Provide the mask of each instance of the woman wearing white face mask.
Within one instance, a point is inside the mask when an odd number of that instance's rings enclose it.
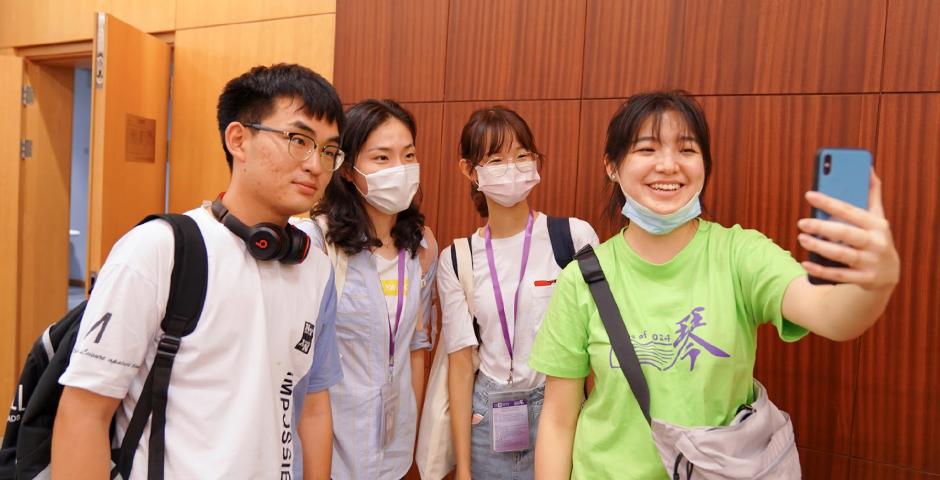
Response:
[[[438,248],[415,199],[419,183],[419,168],[415,147],[416,124],[411,114],[392,100],[367,100],[348,109],[341,143],[347,159],[329,182],[322,200],[312,213],[319,228],[311,234],[315,245],[322,247],[332,259],[338,295],[336,331],[344,379],[330,390],[334,422],[334,437],[332,474],[334,479],[401,479],[413,463],[417,413],[421,408],[426,350],[431,346],[427,330]]]
[[[633,347],[635,355],[622,358],[612,344],[590,289],[579,268],[568,269],[559,277],[555,295],[533,347],[529,365],[548,376],[536,458],[538,479],[654,479],[685,478],[697,469],[660,455],[650,429],[658,430],[656,421],[684,427],[726,426],[735,419],[741,406],[753,404],[758,393],[753,377],[758,327],[771,324],[783,341],[796,341],[811,332],[841,342],[861,335],[881,314],[899,278],[899,261],[882,208],[880,182],[873,174],[869,210],[862,210],[816,192],[805,194],[810,205],[836,215],[849,223],[800,219],[798,241],[807,249],[851,265],[848,269],[826,268],[811,262],[799,262],[761,233],[738,226],[727,227],[700,218],[699,200],[712,168],[708,126],[699,103],[682,92],[656,92],[631,96],[609,122],[604,164],[613,189],[607,213],[628,220],[627,227],[594,250],[626,329],[618,339]],[[638,364],[648,390],[636,397],[621,368]],[[710,448],[700,455],[732,472],[748,462],[724,461]],[[693,434],[670,446],[695,454]],[[594,388],[584,402],[582,385],[591,371],[596,375]],[[845,284],[812,285],[806,273]],[[758,478],[798,478],[799,472],[773,473]],[[773,445],[764,438],[764,452],[774,452]],[[649,409],[644,413],[639,404],[645,396]],[[810,235],[823,233],[831,242]],[[780,460],[796,449],[781,452]],[[757,467],[770,469],[774,462]]]
[[[526,121],[510,109],[495,107],[475,111],[463,129],[460,142],[461,169],[470,181],[473,200],[487,225],[441,252],[438,284],[443,312],[442,346],[449,355],[448,384],[452,435],[457,459],[456,478],[531,478],[533,474],[534,442],[542,400],[544,377],[527,366],[529,351],[554,287],[555,278],[574,253],[587,243],[597,244],[596,234],[586,222],[573,218],[550,217],[531,209],[527,196],[539,182],[542,159]],[[473,350],[479,348],[479,371],[474,378]]]

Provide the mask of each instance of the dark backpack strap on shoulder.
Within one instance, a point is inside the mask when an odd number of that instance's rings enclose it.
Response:
[[[564,268],[575,258],[575,248],[571,233],[570,220],[568,217],[561,217],[547,216],[547,226],[555,260],[559,267]]]
[[[584,280],[588,285],[597,307],[600,316],[621,369],[648,423],[651,423],[649,389],[625,324],[595,252],[591,246],[587,245],[575,255]]]
[[[150,215],[140,224],[159,218],[169,223],[174,233],[174,262],[165,316],[160,325],[164,332],[159,341],[155,358],[122,443],[116,471],[112,472],[112,478],[119,472],[124,479],[129,477],[134,457],[149,416],[151,420],[151,433],[149,441],[148,479],[162,479],[164,471],[167,394],[174,359],[179,349],[182,338],[192,332],[196,327],[204,305],[208,281],[208,262],[204,240],[195,221],[188,216],[178,214]]]
[[[472,319],[473,323],[473,327],[474,333],[478,342],[478,345],[482,345],[482,339],[480,331],[480,327],[476,316],[473,316]],[[471,252],[470,258],[471,262],[471,265],[473,265],[473,261],[472,250],[473,252],[472,239],[473,235],[471,235],[466,237],[467,244],[469,253]],[[473,273],[471,270],[470,274],[472,277]]]

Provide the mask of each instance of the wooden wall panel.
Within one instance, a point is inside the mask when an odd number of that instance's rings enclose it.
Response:
[[[91,39],[95,33],[95,11],[105,11],[145,32],[158,32],[174,30],[177,1],[160,0],[139,0],[131,2],[122,0],[37,0],[28,2],[19,0],[0,0],[0,42],[0,46],[18,46],[57,43]],[[190,2],[178,2],[185,5]]]
[[[380,0],[344,0],[337,5],[337,10],[335,84],[344,102],[353,103],[369,98],[392,98],[402,102],[440,101],[444,100],[444,67],[447,39],[448,2],[438,0],[406,0],[391,2]]]
[[[25,65],[25,77],[34,90],[34,103],[26,107],[23,127],[24,137],[33,140],[32,156],[21,163],[20,258],[20,301],[18,366],[22,364],[33,343],[47,326],[58,319],[66,312],[68,283],[69,215],[71,172],[71,140],[74,70],[70,68],[43,66],[27,61]]]
[[[840,455],[834,455],[830,453],[822,452],[816,450],[800,448],[799,453],[803,478],[810,479],[847,480],[855,477],[849,477],[850,461],[849,457]]]
[[[585,34],[584,26],[585,0],[451,0],[447,43],[446,98],[452,100],[552,99],[579,98],[582,58]]]
[[[891,0],[888,4],[887,24],[885,42],[884,74],[883,89],[890,92],[907,91],[940,91],[940,29],[937,24],[940,20],[940,2],[933,0]]]
[[[406,103],[401,105],[409,110],[413,115],[417,124],[417,132],[416,149],[421,169],[420,192],[422,197],[421,210],[425,217],[426,224],[437,234],[437,217],[439,209],[438,202],[442,166],[441,147],[441,135],[443,120],[443,103]]]
[[[336,13],[336,0],[219,0],[195,1],[177,0],[176,5],[176,30],[200,27],[289,18],[317,14]],[[317,32],[305,32],[287,41],[309,45],[311,35],[315,36]],[[259,37],[254,40],[261,42],[268,41],[266,37]]]
[[[22,107],[20,94],[23,83],[23,61],[19,58],[0,55],[0,112],[4,112],[5,120],[0,126],[0,174],[0,230],[7,234],[0,236],[0,251],[5,252],[0,258],[0,406],[11,405],[10,396],[15,384],[19,360],[17,352],[17,325],[19,309],[19,260],[20,238],[18,234],[20,215],[20,183],[21,163],[19,145],[21,134]]]
[[[587,98],[623,97],[642,90],[661,88],[682,88],[697,94],[872,92],[879,90],[885,17],[885,0],[797,0],[793,1],[761,0],[725,0],[715,1],[673,0],[653,1],[589,0],[587,12],[583,96]]]
[[[607,127],[611,118],[620,106],[624,103],[625,99],[609,99],[605,100],[582,100],[581,105],[579,145],[574,216],[587,220],[594,227],[601,241],[611,237],[623,226],[622,215],[611,219],[607,218],[604,211],[609,202],[611,188],[620,188],[608,180],[604,166],[604,151]]]
[[[572,215],[574,211],[574,192],[572,179],[577,177],[577,143],[579,101],[557,101],[515,101],[498,103],[518,112],[528,123],[533,133],[537,146],[546,157],[541,174],[541,182],[532,193],[530,206],[549,215]],[[437,240],[446,247],[455,237],[467,235],[485,222],[477,214],[469,194],[470,190],[469,181],[460,172],[458,165],[458,146],[461,129],[474,110],[492,105],[494,102],[461,102],[444,104],[443,150],[440,186]]]
[[[887,95],[882,99],[876,169],[884,180],[886,215],[891,222],[897,248],[901,256],[901,279],[884,318],[863,339],[860,360],[857,411],[852,449],[853,456],[940,474],[940,408],[940,324],[935,320],[940,307],[940,269],[936,268],[940,252],[937,235],[940,230],[940,197],[936,187],[940,172],[940,138],[935,134],[940,123],[940,94],[926,95]]]
[[[304,64],[328,79],[332,79],[335,15],[318,15],[289,19],[178,31],[175,38],[174,69],[172,92],[172,135],[170,141],[170,210],[176,212],[185,211],[196,206],[204,199],[211,199],[227,187],[230,176],[223,152],[216,121],[216,102],[226,82],[259,64],[268,65],[279,62]]]
[[[896,466],[876,463],[853,459],[850,465],[850,473],[849,477],[853,480],[940,480],[940,475],[901,468]]]

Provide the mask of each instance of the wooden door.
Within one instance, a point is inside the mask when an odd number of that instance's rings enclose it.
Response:
[[[167,44],[105,13],[98,13],[94,43],[92,112],[89,195],[88,256],[88,271],[92,276],[97,273],[115,242],[147,214],[164,211],[168,105],[171,49]]]

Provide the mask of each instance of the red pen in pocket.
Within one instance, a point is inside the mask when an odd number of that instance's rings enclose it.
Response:
[[[542,287],[549,286],[553,285],[556,281],[555,279],[551,280],[535,280],[534,282],[534,286],[537,287]]]

